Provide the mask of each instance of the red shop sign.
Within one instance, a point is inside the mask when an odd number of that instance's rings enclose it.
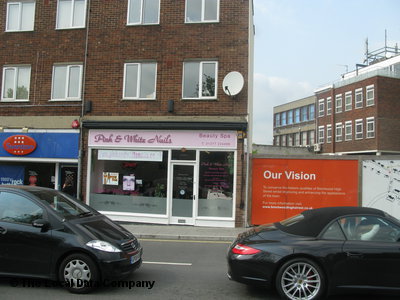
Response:
[[[9,153],[13,155],[17,155],[21,156],[30,154],[31,153],[35,150],[37,145],[35,140],[32,137],[24,135],[15,135],[7,138],[3,143],[3,148]]]

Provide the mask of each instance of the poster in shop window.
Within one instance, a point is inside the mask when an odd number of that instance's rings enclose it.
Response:
[[[119,173],[113,172],[103,172],[103,185],[118,185],[119,183]]]
[[[24,184],[24,180],[25,168],[22,166],[0,166],[0,184],[3,185],[22,185]]]
[[[276,159],[254,158],[252,169],[252,197],[251,222],[255,225],[277,222],[297,214],[308,209],[331,206],[358,206],[358,160],[306,159]]]

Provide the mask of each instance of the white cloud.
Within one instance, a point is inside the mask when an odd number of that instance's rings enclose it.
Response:
[[[263,74],[255,73],[254,76],[254,87],[253,120],[253,142],[257,144],[272,144],[273,138],[273,107],[292,101],[313,95],[314,88],[308,82],[295,82],[288,79],[277,77],[269,77]]]

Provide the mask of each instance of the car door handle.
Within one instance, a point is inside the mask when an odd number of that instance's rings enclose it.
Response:
[[[5,234],[7,231],[8,230],[2,227],[0,227],[0,234]]]
[[[346,252],[347,256],[349,257],[358,258],[362,258],[363,256],[363,254],[362,253],[352,252]]]

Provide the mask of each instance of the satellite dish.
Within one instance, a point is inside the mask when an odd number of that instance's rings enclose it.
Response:
[[[222,84],[223,90],[226,94],[230,96],[234,96],[240,93],[244,85],[244,79],[241,73],[237,72],[238,71],[235,71],[228,73],[225,77]]]

